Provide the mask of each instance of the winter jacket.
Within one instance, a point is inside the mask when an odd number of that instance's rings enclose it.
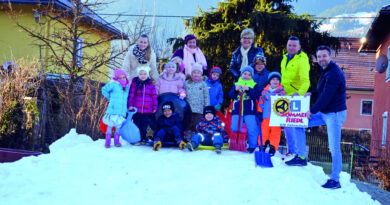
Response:
[[[134,78],[133,79],[130,88],[130,92],[128,100],[128,107],[136,107],[137,109],[137,113],[153,113],[153,111],[156,111],[158,106],[156,90],[154,84],[153,86],[152,80],[148,78],[147,80],[148,82],[144,85],[142,89],[138,89],[136,92],[136,80],[138,77]]]
[[[167,73],[166,72],[162,72],[164,73],[157,79],[156,84],[156,88],[157,94],[170,93],[180,94],[178,93],[180,92],[184,92],[184,82],[181,76],[179,73],[175,73],[172,79],[168,79],[167,77]]]
[[[347,109],[346,102],[346,82],[343,71],[339,67],[338,65],[331,61],[327,67],[322,71],[320,77],[317,87],[317,89],[312,92],[312,96],[318,100],[314,104],[310,109],[310,113],[316,113],[319,111],[323,113],[339,112]]]
[[[172,113],[171,117],[169,118],[168,118],[163,115],[160,116],[157,121],[157,131],[164,128],[171,128],[173,126],[177,126],[181,131],[182,129],[182,121],[180,117],[177,113]]]
[[[129,92],[129,88],[130,87],[126,86],[124,91],[123,88],[120,84],[119,82],[113,80],[109,82],[109,83],[102,87],[102,93],[105,98],[109,99],[109,103],[107,107],[106,114],[110,114],[121,115],[125,118],[127,111],[127,100]]]
[[[306,93],[310,86],[309,72],[310,70],[309,58],[308,58],[307,54],[301,51],[292,58],[289,62],[287,54],[283,56],[281,63],[281,75],[282,77],[281,82],[284,86],[287,95],[291,95],[297,91],[300,95],[304,95]]]
[[[208,88],[206,83],[204,82],[205,78],[205,76],[204,75],[203,80],[204,81],[196,82],[192,81],[192,79],[187,80],[185,83],[184,87],[187,94],[186,100],[190,105],[192,112],[195,113],[203,114],[203,108],[206,106],[210,105],[210,101]]]
[[[232,54],[232,56],[229,69],[234,79],[234,81],[237,81],[240,76],[240,72],[242,60],[242,57],[240,49],[241,49],[241,44]],[[248,57],[248,63],[250,64],[254,59],[257,53],[263,53],[263,49],[259,47],[255,47],[252,43],[252,45],[247,55]]]
[[[222,122],[218,116],[215,116],[213,120],[209,121],[208,121],[204,118],[197,124],[196,128],[196,132],[199,133],[203,134],[205,136],[210,137],[215,134],[218,133],[220,133],[223,138],[228,138],[227,131],[226,133],[225,128]]]
[[[280,84],[278,88],[275,90],[271,92],[270,89],[270,84],[268,84],[264,89],[262,92],[262,94],[259,100],[259,105],[262,110],[263,114],[263,119],[269,119],[270,117],[272,107],[271,102],[271,96],[284,96],[286,95],[286,91],[285,93],[284,89],[283,85]]]
[[[243,103],[242,109],[243,109],[241,114],[246,115],[255,115],[257,112],[257,106],[256,101],[260,96],[260,91],[259,87],[255,82],[255,85],[247,91],[245,91],[243,98],[244,98],[242,103]],[[234,89],[237,87],[235,83],[229,92],[229,96],[234,100],[232,113],[233,115],[237,115],[239,114],[240,100],[240,93]]]
[[[223,100],[223,91],[222,86],[219,80],[215,81],[209,78],[206,81],[206,83],[208,87],[210,99],[210,105],[212,106],[216,106],[214,105],[221,104],[222,106]]]
[[[133,50],[136,44],[134,44],[134,45],[130,47],[123,61],[121,69],[125,70],[127,74],[128,79],[131,80],[135,77],[137,76],[137,68],[141,66],[149,66],[151,70],[150,71],[149,75],[153,80],[157,80],[159,76],[159,74],[157,70],[156,61],[156,54],[155,54],[152,49],[150,60],[145,64],[140,64],[136,58],[133,53]]]
[[[258,85],[261,93],[263,90],[268,84],[268,78],[269,72],[265,67],[261,73],[258,73],[255,69],[255,67],[252,63],[251,66],[254,70],[254,74],[253,79]]]

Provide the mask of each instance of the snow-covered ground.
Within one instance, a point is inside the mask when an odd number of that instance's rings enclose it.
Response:
[[[369,194],[359,191],[353,183],[349,182],[350,176],[346,173],[341,173],[341,182],[342,188],[337,190],[327,190],[320,187],[327,180],[327,176],[320,167],[309,164],[305,167],[287,167],[280,158],[272,157],[274,168],[265,168],[255,167],[254,156],[250,154],[224,150],[220,156],[208,150],[190,152],[187,150],[183,151],[173,148],[162,148],[157,152],[152,151],[152,147],[142,146],[133,146],[123,142],[124,146],[119,148],[113,147],[109,149],[104,148],[104,140],[92,141],[87,135],[79,135],[73,130],[68,134],[54,143],[50,147],[51,153],[34,157],[27,157],[13,163],[6,163],[0,164],[0,205],[7,205],[69,205],[90,205],[129,204],[133,205],[154,204],[165,204],[208,205],[215,204],[230,205],[253,204],[281,204],[296,205],[313,204],[318,205],[322,204],[331,205],[337,204],[348,205],[359,205],[380,204],[372,200]]]

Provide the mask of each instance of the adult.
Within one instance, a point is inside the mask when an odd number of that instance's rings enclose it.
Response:
[[[157,70],[156,61],[156,55],[151,48],[148,36],[144,34],[142,34],[138,40],[136,44],[135,44],[129,48],[122,65],[122,69],[126,71],[127,77],[131,82],[133,78],[137,76],[137,68],[146,66],[150,67],[150,76],[152,80],[157,80],[159,76],[159,74]]]
[[[171,59],[173,59],[176,57],[180,57],[183,61],[184,68],[184,72],[186,76],[190,76],[191,74],[192,66],[195,62],[201,64],[204,71],[207,71],[207,61],[205,56],[199,47],[197,47],[197,40],[195,35],[191,34],[190,34],[186,36],[185,37],[185,43],[184,47],[175,51]],[[202,72],[205,73],[207,72]]]
[[[258,54],[263,54],[263,49],[259,47],[255,47],[254,44],[254,39],[255,35],[253,30],[251,28],[247,28],[242,31],[240,36],[241,38],[240,42],[241,44],[232,54],[232,56],[229,69],[234,80],[236,82],[240,76],[240,70],[246,66],[248,66],[254,59],[257,53]]]
[[[281,62],[281,83],[284,87],[287,96],[304,95],[308,90],[310,85],[309,74],[310,68],[309,59],[306,53],[301,50],[300,42],[298,38],[294,36],[289,38],[287,45],[287,54],[283,55],[283,58]],[[285,135],[287,140],[288,148],[288,153],[294,154],[300,158],[300,161],[290,161],[292,160],[286,162],[287,165],[299,165],[304,166],[307,164],[306,153],[306,139],[305,132],[304,128],[284,127]]]
[[[329,148],[331,152],[332,160],[332,172],[330,178],[322,187],[325,188],[334,189],[341,188],[339,181],[339,176],[342,169],[342,155],[340,146],[341,134],[341,129],[343,124],[346,119],[347,112],[346,101],[346,81],[343,72],[338,65],[331,61],[331,49],[326,46],[319,46],[316,51],[317,60],[322,69],[319,81],[316,90],[305,94],[304,96],[312,96],[317,99],[316,101],[307,113],[309,120],[309,126],[311,127],[315,126],[326,125],[327,129]]]

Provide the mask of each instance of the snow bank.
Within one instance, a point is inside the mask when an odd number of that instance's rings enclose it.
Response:
[[[337,190],[327,190],[320,187],[328,178],[321,168],[310,164],[305,167],[287,167],[280,158],[272,157],[274,168],[265,168],[255,167],[254,156],[250,154],[224,150],[220,156],[211,151],[182,151],[172,148],[161,148],[159,152],[154,152],[151,147],[143,146],[132,146],[123,142],[124,146],[117,148],[104,149],[104,140],[92,141],[87,135],[78,135],[73,129],[68,134],[50,146],[51,154],[25,158],[16,162],[0,164],[0,204],[5,205],[35,204],[40,205],[52,204],[61,205],[70,204],[74,205],[81,204],[134,204],[138,205],[147,204],[196,204],[200,205],[217,204],[229,205],[248,204],[317,204],[348,204],[359,205],[379,204],[366,193],[360,192],[354,184],[349,182],[350,176],[343,172],[340,179],[342,188]]]

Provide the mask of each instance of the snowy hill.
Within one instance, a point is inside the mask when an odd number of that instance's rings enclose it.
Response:
[[[274,168],[265,168],[255,167],[253,155],[245,153],[224,150],[220,156],[211,151],[183,151],[173,148],[162,148],[157,152],[152,151],[152,147],[142,146],[133,146],[123,142],[124,147],[105,149],[103,140],[93,141],[87,135],[79,135],[72,129],[68,134],[51,145],[51,153],[35,157],[24,158],[17,162],[0,164],[0,205],[60,205],[64,204],[83,205],[133,204],[137,205],[150,204],[163,204],[172,205],[176,204],[197,205],[221,204],[226,205],[257,204],[300,204],[326,204],[361,205],[380,204],[372,200],[369,194],[359,191],[353,183],[349,182],[350,176],[344,172],[340,175],[342,188],[337,190],[327,190],[320,187],[328,179],[321,168],[310,164],[306,167],[287,167],[280,158],[272,157]]]

